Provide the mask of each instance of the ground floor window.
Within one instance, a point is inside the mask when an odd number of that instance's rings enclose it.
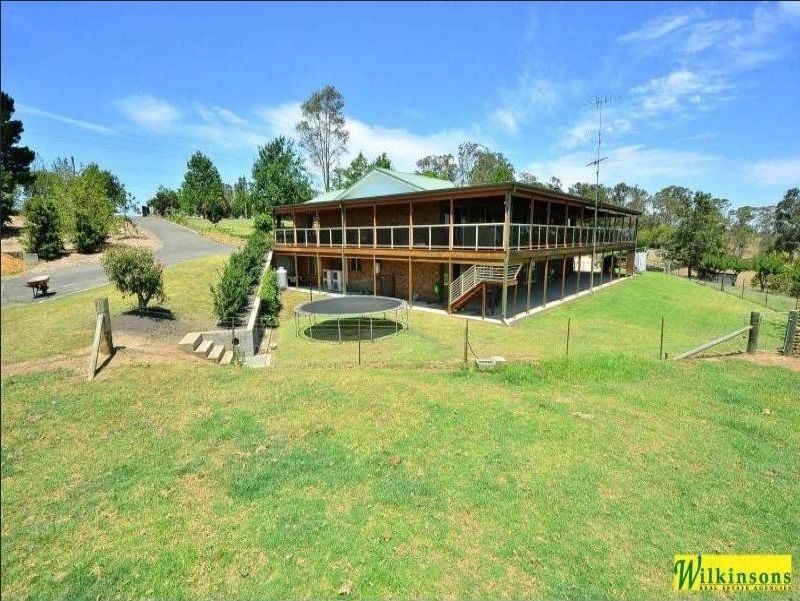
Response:
[[[357,258],[350,258],[349,261],[349,271],[354,272],[361,272],[362,270],[361,259]]]

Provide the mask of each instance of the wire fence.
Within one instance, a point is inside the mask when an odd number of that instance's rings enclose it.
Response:
[[[714,278],[701,280],[701,279],[694,280],[699,284],[750,302],[757,306],[783,312],[800,308],[800,297],[793,297],[771,289],[765,286],[764,288],[747,286],[744,281],[738,285],[732,286],[726,277],[722,274]]]

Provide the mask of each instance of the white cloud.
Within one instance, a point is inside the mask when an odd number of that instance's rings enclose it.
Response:
[[[654,78],[642,85],[633,88],[632,92],[639,97],[641,104],[640,108],[645,115],[650,115],[683,109],[690,107],[701,110],[706,110],[712,107],[714,102],[727,96],[734,91],[734,86],[726,81],[722,76],[709,73],[702,73],[683,68],[672,72],[663,77]]]
[[[715,157],[704,153],[667,149],[645,147],[641,145],[630,145],[613,148],[603,154],[607,156],[601,167],[601,183],[613,183],[624,181],[632,184],[654,179],[665,182],[698,176],[703,174],[719,160]],[[586,166],[590,159],[586,153],[575,152],[544,161],[534,161],[524,170],[535,174],[541,180],[546,180],[553,176],[560,178],[566,188],[576,182],[594,182],[594,167]]]
[[[396,128],[367,123],[352,116],[346,116],[346,127],[350,133],[348,144],[348,152],[341,159],[342,164],[347,163],[362,151],[370,160],[385,151],[397,169],[412,171],[416,168],[416,161],[429,154],[455,153],[459,143],[467,139],[479,139],[480,135],[477,131],[468,132],[462,129],[444,130],[424,134],[412,132],[405,128]],[[257,113],[268,125],[271,131],[276,135],[296,136],[295,125],[303,117],[299,102],[289,102],[259,109]]]
[[[564,130],[562,137],[559,143],[561,147],[569,149],[574,148],[590,140],[596,140],[598,122],[596,117],[586,117],[579,120],[572,126]],[[606,117],[603,123],[603,136],[609,135],[622,134],[630,131],[633,125],[630,119],[619,117],[614,117],[610,118]]]
[[[625,43],[634,42],[650,42],[661,38],[683,27],[690,22],[692,17],[689,13],[676,15],[666,16],[647,22],[640,28],[618,37],[618,41]]]
[[[796,186],[800,185],[800,158],[785,158],[783,159],[771,159],[758,161],[748,166],[745,171],[749,179],[754,184],[760,186]]]
[[[501,91],[501,99],[500,106],[490,111],[488,120],[510,134],[516,134],[520,126],[528,123],[536,116],[555,107],[559,100],[559,95],[556,85],[548,79],[533,77],[527,71],[519,76],[515,87]]]
[[[95,123],[79,119],[77,119],[54,113],[29,106],[19,105],[18,112],[22,115],[26,114],[39,116],[64,123],[84,130],[107,135],[115,134],[117,132],[111,128]]]
[[[195,106],[198,115],[206,122],[220,122],[236,126],[246,125],[246,120],[241,117],[232,111],[223,107],[216,105],[209,106],[198,103]]]
[[[174,105],[168,102],[149,95],[134,95],[119,100],[117,104],[125,117],[135,124],[155,132],[162,132],[169,131],[178,121],[181,117],[181,111]]]

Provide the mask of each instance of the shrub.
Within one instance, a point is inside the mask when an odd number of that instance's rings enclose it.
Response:
[[[277,279],[277,273],[275,269],[269,269],[265,274],[259,294],[261,301],[261,305],[260,309],[263,321],[268,325],[276,325],[278,315],[282,307],[280,299],[280,292]]]
[[[49,198],[33,196],[26,204],[23,210],[26,222],[25,247],[28,252],[36,252],[41,259],[51,260],[56,258],[62,254],[64,250],[61,235],[61,225],[57,205]]]
[[[265,255],[269,247],[269,237],[261,231],[256,231],[249,238],[243,249],[232,254],[221,273],[217,285],[211,287],[215,315],[223,322],[227,322],[238,317],[246,306],[248,296],[253,287],[258,281],[264,266]]]
[[[273,228],[273,223],[272,216],[268,213],[259,213],[254,219],[254,226],[255,230],[263,233],[267,234],[271,232]]]
[[[156,262],[154,255],[149,249],[122,246],[110,249],[104,254],[102,261],[104,269],[109,279],[123,295],[137,295],[139,309],[145,308],[151,300],[155,299],[161,302],[167,300],[163,288],[163,268],[161,264]]]
[[[82,210],[77,210],[75,216],[75,228],[73,237],[73,241],[78,252],[83,253],[94,253],[101,250],[108,236],[108,229],[109,223],[104,219],[98,219],[95,214]]]
[[[251,284],[242,268],[242,262],[238,258],[242,254],[237,252],[233,254],[222,270],[221,274],[216,286],[211,286],[214,313],[220,321],[227,322],[238,317],[247,304],[247,299]]]

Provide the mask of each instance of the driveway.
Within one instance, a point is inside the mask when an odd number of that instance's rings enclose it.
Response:
[[[156,257],[167,266],[188,260],[216,254],[229,254],[234,251],[235,247],[215,242],[190,230],[158,217],[150,216],[133,218],[135,224],[148,230],[159,239],[161,246],[155,253]],[[65,294],[95,287],[108,282],[101,265],[95,263],[62,268],[47,272],[50,277],[49,285],[52,295],[38,298],[35,302],[49,298],[57,298]],[[0,284],[3,303],[33,302],[32,293],[25,283],[32,275],[26,274],[4,279]]]

